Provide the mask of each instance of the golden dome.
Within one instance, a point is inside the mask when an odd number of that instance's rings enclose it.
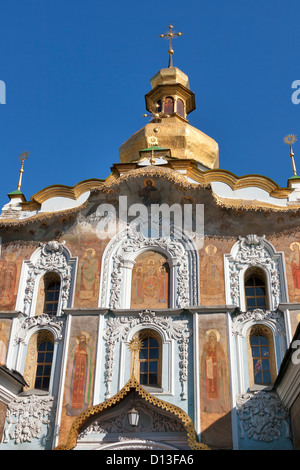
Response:
[[[195,160],[206,168],[212,169],[219,167],[219,150],[217,142],[199,130],[189,124],[186,116],[195,109],[195,99],[194,94],[190,89],[188,76],[179,69],[175,67],[161,69],[151,80],[152,90],[145,95],[146,105],[147,110],[153,115],[153,120],[131,136],[119,149],[119,156],[121,163],[128,163],[139,159],[141,150],[152,146],[151,141],[154,135],[157,137],[159,147],[170,149],[171,157],[181,159],[188,159]]]
[[[219,153],[218,144],[211,138],[199,130],[185,122],[175,117],[171,117],[168,119],[164,119],[158,123],[149,123],[130,137],[119,149],[119,155],[121,163],[127,163],[139,159],[141,150],[151,146],[151,136],[156,135],[159,147],[163,147],[171,150],[171,157],[181,159],[191,159],[210,169],[219,168]],[[155,135],[154,129],[159,129]]]

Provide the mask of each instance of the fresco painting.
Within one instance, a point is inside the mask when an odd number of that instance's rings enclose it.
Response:
[[[200,254],[200,270],[201,304],[206,305],[210,305],[225,304],[225,297],[222,254],[216,245],[209,243],[205,247]]]
[[[156,309],[168,308],[169,302],[169,268],[165,257],[159,253],[151,251],[147,251],[136,258],[134,267],[132,271],[131,298],[131,308],[135,309],[144,308],[158,308]]]
[[[17,257],[15,253],[11,252],[6,254],[4,259],[0,261],[0,303],[1,307],[5,307],[9,310],[14,308],[15,298],[15,294],[17,278],[17,268],[16,259]]]
[[[200,360],[200,393],[201,415],[201,431],[207,442],[212,443],[215,441],[215,431],[217,422],[220,433],[220,425],[224,433],[222,437],[224,448],[229,448],[232,444],[231,434],[230,401],[230,391],[229,372],[226,329],[226,325],[224,321],[218,321],[218,318],[212,320],[207,317],[207,321],[203,316],[203,325],[199,332]],[[214,317],[218,317],[217,313]],[[206,324],[207,329],[204,329]]]
[[[96,251],[93,247],[90,246],[85,248],[84,253],[79,257],[77,278],[76,289],[76,297],[75,301],[77,306],[92,306],[96,307],[98,303],[100,267],[99,256]]]
[[[11,320],[2,320],[0,324],[0,365],[5,365],[6,363],[6,358],[8,345],[11,326]]]

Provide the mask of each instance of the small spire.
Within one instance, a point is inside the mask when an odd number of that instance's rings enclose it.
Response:
[[[174,51],[172,45],[172,40],[182,35],[184,33],[178,32],[177,34],[174,30],[173,32],[174,27],[171,23],[169,26],[169,31],[168,31],[164,34],[162,34],[158,37],[163,38],[169,40],[169,48],[168,52],[169,56],[169,62],[168,66],[169,68],[173,67],[173,57]]]
[[[22,175],[24,171],[23,166],[24,168],[24,161],[28,158],[29,154],[28,152],[23,152],[20,156],[19,158],[22,163],[21,166],[19,179],[18,186],[17,190],[20,191],[21,189],[22,179]]]
[[[286,144],[290,145],[290,156],[292,160],[292,162],[293,176],[297,176],[296,165],[295,166],[294,154],[292,146],[292,144],[296,142],[297,140],[297,139],[296,135],[292,134],[290,134],[286,136],[283,139]]]

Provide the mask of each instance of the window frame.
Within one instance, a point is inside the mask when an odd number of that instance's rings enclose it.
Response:
[[[160,389],[162,386],[162,339],[159,333],[155,330],[150,328],[146,328],[138,331],[133,336],[132,341],[139,346],[132,351],[131,356],[131,369],[134,375],[142,387],[147,388],[155,388]],[[141,363],[148,363],[156,361],[157,363],[157,383],[155,384],[148,383],[144,384],[141,381],[141,374],[146,374],[143,372],[141,372]],[[145,339],[147,340],[154,339],[157,343],[158,357],[154,359],[149,358],[147,359],[140,359],[140,352],[143,348],[142,349],[142,344]],[[148,369],[148,379],[149,377],[149,367]]]
[[[243,301],[242,310],[246,312],[248,311],[252,311],[256,309],[269,310],[270,308],[270,286],[269,282],[268,275],[262,267],[258,266],[249,267],[244,271],[243,276],[243,295],[242,297]],[[247,298],[261,298],[262,296],[246,296],[246,289],[251,287],[245,284],[252,278],[257,278],[261,281],[263,286],[265,289],[265,294],[263,297],[265,298],[265,306],[255,306],[248,308],[247,303]],[[253,286],[254,288],[257,287],[263,287],[261,286]]]
[[[249,387],[267,387],[271,386],[275,381],[277,375],[275,349],[273,331],[264,324],[260,323],[252,325],[248,330],[247,335],[248,363],[249,373]],[[265,337],[268,343],[269,355],[268,354],[269,364],[270,378],[271,382],[267,384],[261,383],[256,383],[255,381],[254,362],[253,358],[251,340],[255,336],[260,336]]]

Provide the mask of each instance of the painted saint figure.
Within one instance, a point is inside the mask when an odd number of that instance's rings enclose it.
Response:
[[[69,394],[69,402],[67,405],[66,413],[70,416],[75,416],[79,414],[90,405],[92,381],[92,363],[91,365],[92,358],[91,349],[88,344],[90,339],[89,333],[85,331],[81,331],[79,335],[76,338],[76,345],[71,353],[68,376]]]
[[[8,307],[13,308],[14,300],[14,295],[16,280],[17,273],[17,269],[15,259],[16,261],[16,255],[13,253],[8,253],[5,258],[5,260],[1,262],[0,283],[0,305]]]
[[[83,258],[79,265],[77,283],[77,297],[82,301],[87,301],[96,298],[97,294],[97,284],[98,266],[98,262],[94,248],[87,248]]]
[[[131,308],[168,308],[169,302],[169,268],[165,258],[159,253],[152,251],[148,251],[141,254],[137,257],[132,271],[131,294]]]
[[[293,257],[291,262],[291,266],[294,284],[294,288],[296,289],[300,289],[300,244],[297,242],[293,242],[290,246],[290,250],[294,252]]]
[[[208,413],[218,413],[223,414],[227,412],[229,408],[227,388],[228,380],[227,365],[225,355],[222,347],[220,343],[220,333],[216,330],[212,329],[206,331],[206,341],[204,345],[201,360],[201,373],[202,377],[201,388],[201,395],[203,402],[204,411]]]
[[[147,179],[143,182],[145,187],[143,189],[139,189],[138,193],[139,197],[143,197],[142,198],[143,203],[147,206],[156,203],[156,204],[160,202],[160,194],[155,186],[155,182],[151,179]]]

